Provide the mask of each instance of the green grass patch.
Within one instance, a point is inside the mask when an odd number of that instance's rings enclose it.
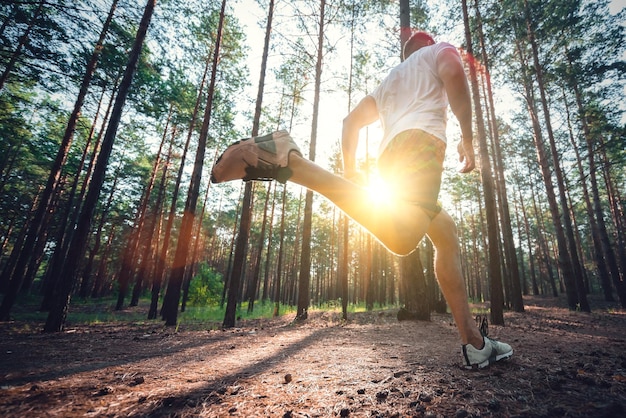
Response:
[[[149,296],[145,296],[139,300],[138,307],[128,307],[127,303],[122,310],[115,311],[117,299],[115,295],[104,298],[96,299],[82,299],[74,297],[69,308],[65,327],[110,324],[126,324],[132,326],[157,325],[163,323],[160,319],[148,321],[147,317],[150,300]],[[177,329],[219,329],[222,325],[225,315],[225,306],[221,307],[216,303],[202,305],[188,304],[184,312],[179,312]],[[40,297],[30,295],[21,297],[11,315],[16,321],[29,324],[37,328],[47,320],[48,312],[39,311],[41,301]],[[244,302],[238,305],[236,312],[237,321],[246,321],[273,318],[275,304],[269,301],[265,302],[255,301],[253,312],[248,312],[248,303]],[[318,312],[342,312],[341,300],[333,300],[309,307],[309,313]],[[365,301],[354,304],[348,304],[348,314],[367,312]],[[296,314],[296,306],[281,305],[278,313],[282,316]],[[398,305],[377,305],[371,310],[375,312],[398,308]]]
[[[184,326],[202,323],[210,325],[210,328],[215,329],[220,327],[224,319],[226,311],[225,307],[221,308],[218,304],[214,306],[195,306],[187,307],[184,312],[180,313],[178,318],[179,326]],[[273,317],[274,308],[274,304],[269,302],[263,303],[259,302],[255,302],[253,312],[248,313],[248,303],[245,302],[237,306],[236,315],[237,320],[269,319]],[[292,314],[296,311],[295,307],[280,305],[280,315]]]

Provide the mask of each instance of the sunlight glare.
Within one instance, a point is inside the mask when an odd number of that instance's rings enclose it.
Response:
[[[380,176],[376,175],[371,175],[368,184],[366,188],[368,192],[369,199],[374,203],[381,204],[385,203],[389,203],[393,198],[393,190],[390,184],[386,182]]]

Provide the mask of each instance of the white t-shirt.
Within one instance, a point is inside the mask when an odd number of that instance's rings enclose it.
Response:
[[[376,103],[384,133],[383,139],[380,146],[380,154],[384,150],[391,140],[401,132],[412,129],[420,129],[429,133],[446,142],[445,133],[446,129],[448,100],[442,81],[438,76],[437,67],[437,57],[444,49],[452,49],[457,53],[456,48],[449,43],[441,42],[433,45],[421,48],[412,54],[403,62],[394,68],[375,90],[371,94]]]

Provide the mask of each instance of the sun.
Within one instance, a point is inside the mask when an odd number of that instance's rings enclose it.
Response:
[[[393,198],[393,190],[392,186],[378,175],[376,174],[371,174],[366,188],[370,200],[375,203],[385,203],[390,202]]]

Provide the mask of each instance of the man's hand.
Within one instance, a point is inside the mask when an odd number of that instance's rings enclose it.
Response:
[[[374,122],[379,118],[376,103],[373,97],[368,95],[360,101],[357,105],[343,120],[342,139],[342,154],[344,170],[344,178],[356,183],[362,183],[361,179],[363,176],[356,171],[356,153],[359,140],[359,133],[362,128]]]
[[[463,163],[462,167],[458,170],[462,173],[468,173],[472,171],[475,167],[475,155],[471,137],[467,139],[464,138],[460,141],[457,147],[459,155],[459,162]]]

